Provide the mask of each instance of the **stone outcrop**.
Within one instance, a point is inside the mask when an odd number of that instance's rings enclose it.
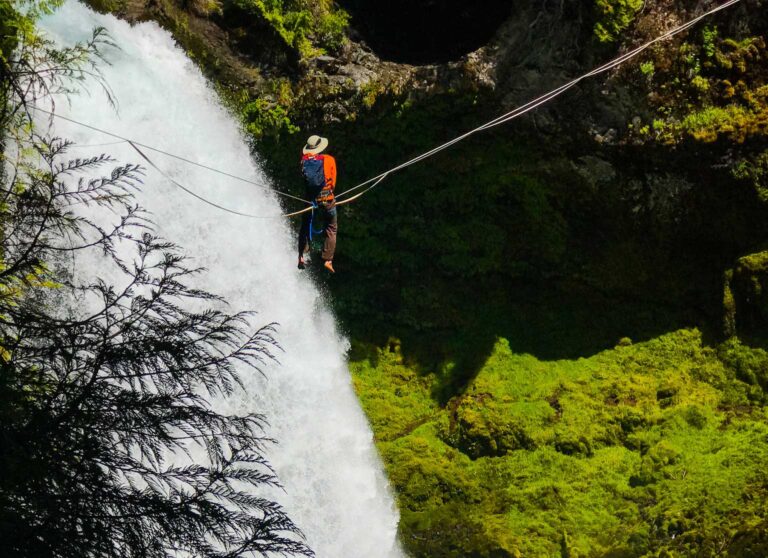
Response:
[[[768,331],[768,251],[763,251],[739,258],[734,267],[726,273],[724,301],[725,321],[726,334],[733,335],[740,331],[753,334]]]

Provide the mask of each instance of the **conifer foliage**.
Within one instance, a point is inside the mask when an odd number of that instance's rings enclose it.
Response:
[[[108,154],[84,159],[68,158],[69,142],[37,133],[31,117],[33,104],[77,80],[97,74],[90,61],[105,44],[103,32],[97,31],[92,42],[46,56],[55,50],[39,37],[24,36],[25,45],[3,59],[5,169],[2,179],[0,218],[2,249],[0,256],[0,536],[4,556],[237,556],[312,555],[301,534],[277,502],[259,495],[279,484],[263,452],[269,443],[263,415],[229,416],[217,412],[208,401],[242,388],[241,373],[257,373],[277,347],[272,326],[255,327],[252,314],[227,314],[219,297],[191,286],[191,279],[200,271],[191,267],[179,248],[154,234],[150,216],[134,203],[131,192],[141,184],[141,168],[131,165],[117,166]],[[86,258],[99,260],[100,277],[85,277],[72,266]],[[90,178],[96,168],[108,170],[103,178]]]

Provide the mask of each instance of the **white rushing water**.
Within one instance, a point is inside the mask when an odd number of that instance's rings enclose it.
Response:
[[[321,558],[368,558],[401,556],[396,539],[398,516],[372,441],[372,435],[352,389],[345,358],[347,341],[340,335],[321,291],[296,269],[295,241],[286,221],[275,218],[281,210],[273,193],[158,155],[152,157],[164,171],[199,194],[228,207],[274,218],[261,220],[248,219],[221,212],[183,193],[150,168],[137,201],[153,214],[159,234],[182,246],[194,259],[194,264],[207,268],[202,287],[226,297],[233,311],[256,309],[263,323],[279,322],[278,340],[283,349],[279,363],[265,367],[266,379],[254,373],[245,374],[246,392],[216,404],[219,410],[234,413],[257,412],[266,414],[271,425],[268,434],[280,442],[268,450],[268,457],[286,490],[275,496],[306,535],[309,544]],[[57,104],[58,113],[267,185],[265,176],[254,162],[233,118],[221,107],[205,79],[168,34],[153,23],[131,26],[113,17],[96,14],[71,0],[53,15],[45,18],[40,25],[50,36],[65,45],[89,38],[94,27],[104,26],[120,49],[106,52],[110,65],[101,68],[119,103],[119,115],[108,103],[96,84],[67,103],[60,99]],[[54,132],[85,146],[109,142],[115,139],[62,121],[54,121]],[[71,156],[91,156],[106,150],[121,162],[144,163],[125,144],[72,150]],[[97,276],[98,268],[85,271]]]

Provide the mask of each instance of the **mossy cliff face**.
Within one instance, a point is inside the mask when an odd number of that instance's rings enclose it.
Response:
[[[765,333],[768,329],[768,252],[760,252],[740,258],[733,269],[726,271],[724,291],[725,326],[727,333],[734,335],[740,330],[748,335],[755,335],[759,338],[764,340]]]
[[[341,325],[351,337],[350,368],[400,503],[402,540],[413,556],[765,556],[768,550],[766,390],[767,382],[768,186],[766,6],[762,0],[746,0],[613,72],[589,80],[524,118],[473,137],[427,161],[392,176],[360,200],[341,209],[337,276],[323,278]],[[356,25],[354,1],[344,2],[352,18],[330,3],[244,1],[201,6],[163,1],[151,3],[125,1],[109,7],[134,18],[154,18],[167,25],[214,79],[251,136],[253,144],[279,189],[302,194],[296,163],[306,136],[316,132],[329,137],[339,165],[340,191],[400,163],[549,90],[701,13],[710,4],[682,1],[517,2],[480,48],[445,62],[425,51],[419,67],[386,59],[386,25],[375,20]],[[429,2],[413,1],[413,15]]]
[[[359,347],[353,350],[355,383],[376,432],[378,443],[399,498],[403,539],[415,556],[762,556],[768,551],[765,524],[768,486],[763,463],[768,455],[768,427],[764,405],[765,393],[739,370],[748,362],[765,370],[767,353],[747,348],[734,341],[710,348],[698,330],[680,330],[635,346],[626,338],[615,348],[585,359],[547,362],[512,350],[507,339],[499,339],[469,387],[447,406],[436,406],[432,392],[442,371],[416,372],[396,344],[376,350]]]

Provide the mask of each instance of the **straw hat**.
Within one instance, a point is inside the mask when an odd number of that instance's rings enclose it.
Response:
[[[312,135],[307,141],[307,143],[303,149],[303,154],[318,154],[322,152],[327,147],[329,142],[328,139],[321,137],[317,135]]]

